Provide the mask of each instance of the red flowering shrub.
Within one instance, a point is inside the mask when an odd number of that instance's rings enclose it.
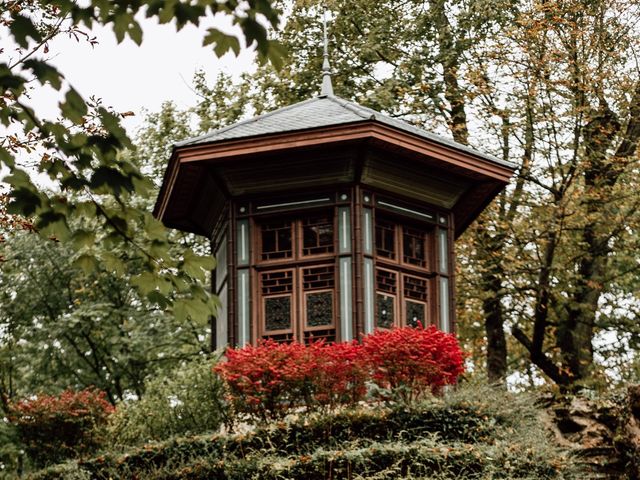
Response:
[[[240,349],[227,349],[227,361],[217,365],[215,369],[225,380],[230,390],[230,398],[236,411],[255,415],[263,419],[281,417],[296,402],[302,397],[308,396],[307,387],[311,373],[315,366],[312,357],[305,346],[297,343],[279,344],[271,340],[266,340],[256,347],[249,345]]]
[[[40,395],[32,399],[21,400],[10,405],[9,421],[14,424],[27,453],[37,467],[89,453],[97,449],[103,440],[100,430],[105,425],[110,414],[114,412],[114,407],[106,400],[104,392],[92,389],[87,389],[80,391],[66,390],[57,396],[49,395]]]
[[[254,415],[264,420],[284,416],[292,406],[303,405],[310,409],[318,407],[334,406],[341,403],[359,401],[365,394],[365,372],[360,361],[360,347],[357,343],[329,344],[314,342],[307,346],[298,343],[280,344],[267,339],[256,347],[252,346],[227,350],[227,361],[217,365],[215,369],[227,383],[230,393],[230,399],[236,411]]]
[[[323,342],[317,342],[308,347],[313,349],[317,368],[312,379],[313,399],[318,406],[332,408],[341,404],[354,404],[361,400],[366,395],[366,387],[365,383],[368,378],[367,367],[363,361],[361,345],[356,342],[327,344]]]
[[[373,380],[381,387],[390,389],[405,401],[411,401],[420,397],[429,391],[435,392],[445,385],[455,383],[458,377],[464,370],[464,357],[455,336],[441,331],[432,326],[425,328],[416,328],[408,327],[389,330],[379,330],[363,338],[362,347],[364,360],[372,370]]]
[[[363,342],[329,344],[319,341],[306,346],[298,343],[279,344],[271,340],[264,341],[258,345],[226,350],[227,360],[214,367],[228,385],[230,400],[236,412],[250,414],[263,420],[283,417],[292,406],[304,406],[309,410],[317,408],[332,408],[341,404],[353,404],[365,397],[367,381],[372,381],[406,401],[417,399],[429,391],[436,391],[444,385],[453,384],[463,371],[463,356],[455,336],[441,332],[434,327],[424,328],[407,327],[376,332],[363,338]]]

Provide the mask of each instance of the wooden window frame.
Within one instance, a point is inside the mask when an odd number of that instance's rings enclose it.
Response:
[[[407,314],[406,301],[424,305],[425,313],[424,326],[438,323],[439,313],[433,310],[438,303],[437,294],[438,290],[437,279],[441,275],[438,271],[437,233],[438,229],[437,225],[425,222],[424,223],[411,219],[374,208],[373,222],[374,236],[374,242],[371,256],[374,262],[374,328],[378,328],[377,294],[383,294],[394,298],[394,326],[406,326],[411,324]],[[404,261],[404,237],[405,229],[417,230],[423,232],[424,266]],[[376,230],[379,220],[394,226],[394,260],[379,254],[376,243],[378,236]],[[426,301],[418,300],[407,296],[405,290],[405,280],[406,276],[417,278],[426,282]],[[378,288],[377,270],[385,270],[396,274],[396,294],[394,295]]]
[[[304,342],[315,332],[333,331],[333,340],[339,341],[338,301],[339,297],[338,210],[337,205],[325,205],[315,210],[306,210],[298,212],[282,211],[273,214],[251,218],[254,231],[254,254],[252,260],[252,269],[255,273],[256,283],[255,291],[258,308],[254,310],[256,317],[256,339],[285,336],[284,342],[292,340]],[[264,295],[262,291],[262,274],[287,270],[293,270],[293,286],[291,296],[292,313],[292,330],[272,331],[266,330],[265,299],[278,295]],[[290,222],[292,234],[292,255],[286,258],[270,259],[262,259],[262,236],[261,223]],[[322,215],[330,216],[333,226],[333,235],[332,252],[304,255],[304,223],[307,218]],[[332,312],[331,325],[308,326],[307,321],[307,294],[327,292],[332,292]],[[304,290],[304,269],[331,266],[333,275],[333,288],[310,289]]]

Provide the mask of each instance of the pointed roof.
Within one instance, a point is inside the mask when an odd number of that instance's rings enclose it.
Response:
[[[427,139],[482,158],[496,164],[514,169],[515,165],[452,140],[419,128],[403,121],[333,95],[322,95],[317,97],[288,106],[214,131],[206,134],[176,143],[176,147],[190,146],[214,143],[220,141],[242,139],[280,133],[299,131],[337,125],[374,121],[417,136]]]

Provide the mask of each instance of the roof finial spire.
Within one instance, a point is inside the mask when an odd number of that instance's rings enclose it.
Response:
[[[333,95],[333,90],[331,78],[331,72],[329,60],[328,47],[327,22],[327,12],[326,7],[323,12],[323,29],[324,51],[323,56],[322,77],[321,96]]]

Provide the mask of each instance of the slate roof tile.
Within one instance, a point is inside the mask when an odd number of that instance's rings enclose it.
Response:
[[[389,126],[474,155],[498,164],[513,168],[515,165],[444,137],[437,135],[414,126],[404,121],[389,116],[368,108],[332,95],[316,97],[219,129],[201,136],[188,139],[176,144],[176,147],[201,144],[273,134],[359,122],[369,120],[376,121]]]

